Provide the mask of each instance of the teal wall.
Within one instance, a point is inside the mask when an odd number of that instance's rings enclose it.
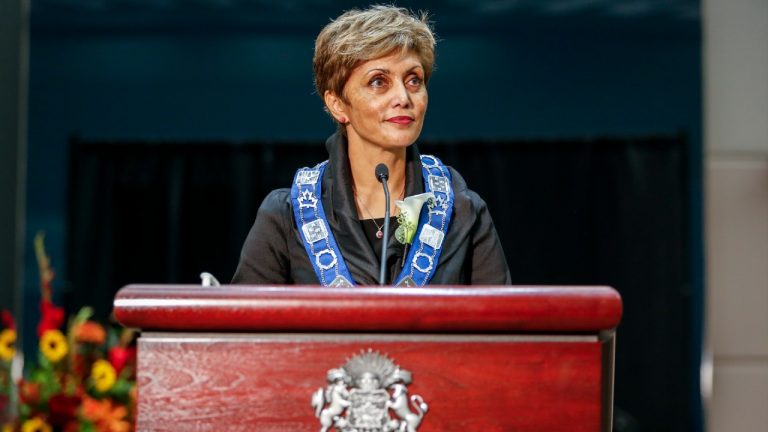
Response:
[[[94,19],[87,25],[70,25],[56,14],[32,11],[29,105],[29,156],[24,299],[27,311],[37,310],[37,270],[31,245],[35,231],[44,230],[60,289],[66,289],[67,145],[70,136],[115,140],[322,140],[334,130],[313,90],[311,67],[313,39],[327,17],[297,19],[302,25],[242,26],[214,25],[101,25]],[[607,17],[587,14],[547,17],[509,14],[505,19],[466,23],[451,17],[442,28],[440,14],[434,16],[439,39],[436,70],[430,85],[430,106],[423,137],[445,139],[492,139],[670,133],[684,131],[690,135],[694,207],[699,207],[701,136],[700,22],[697,18],[659,17]],[[28,313],[25,328],[34,328],[38,316]],[[698,232],[700,212],[694,209],[694,231]]]
[[[39,291],[32,239],[36,231],[45,230],[48,250],[57,273],[56,290],[69,289],[66,275],[68,146],[70,136],[104,140],[240,140],[244,141],[323,140],[333,129],[312,86],[311,60],[314,36],[327,21],[354,2],[309,2],[326,9],[298,14],[301,2],[274,3],[241,1],[209,3],[235,7],[209,10],[206,1],[183,2],[39,0],[33,3],[29,87],[28,167],[24,275],[24,329],[36,328]],[[701,32],[697,1],[655,2],[564,2],[540,0],[516,2],[480,1],[485,7],[472,7],[472,2],[430,2],[438,35],[437,68],[429,85],[430,107],[422,137],[444,140],[488,140],[686,133],[690,138],[691,292],[696,305],[691,334],[700,339],[703,292],[703,256],[701,212]],[[631,5],[680,5],[684,13],[632,11]],[[536,6],[499,12],[487,9],[507,4],[549,4],[548,13],[531,13]],[[34,351],[34,332],[27,332],[23,345],[27,353]],[[691,352],[691,374],[698,374],[698,352]],[[692,406],[699,407],[697,389],[691,389]],[[562,4],[587,5],[563,11]],[[251,3],[254,9],[237,9]]]

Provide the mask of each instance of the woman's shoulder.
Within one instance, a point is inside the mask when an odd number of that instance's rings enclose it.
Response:
[[[275,234],[288,232],[292,225],[292,219],[293,215],[290,200],[290,189],[275,189],[266,195],[259,208],[252,228],[252,233],[258,233],[260,237],[265,237],[273,238]]]
[[[259,213],[266,214],[282,214],[286,212],[291,213],[291,207],[290,188],[281,188],[270,191],[264,199],[259,209]]]
[[[451,175],[451,182],[455,197],[455,201],[464,201],[475,210],[478,210],[485,207],[486,205],[485,201],[474,191],[470,189],[462,175],[454,168],[448,165],[447,167]]]

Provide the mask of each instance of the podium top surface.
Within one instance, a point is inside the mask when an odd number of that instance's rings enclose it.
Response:
[[[234,285],[211,287],[192,285],[128,285],[118,292],[114,301],[115,316],[123,325],[147,330],[168,331],[303,332],[364,332],[433,333],[594,332],[616,328],[621,317],[622,307],[620,295],[612,288],[605,286],[475,286],[408,288],[379,287],[326,288],[314,286],[258,286]]]

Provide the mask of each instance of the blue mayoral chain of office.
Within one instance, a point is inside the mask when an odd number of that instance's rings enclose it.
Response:
[[[333,234],[330,228],[323,208],[321,184],[328,161],[324,161],[312,168],[302,168],[297,171],[291,189],[291,199],[294,217],[306,251],[320,283],[324,286],[355,286],[356,284],[349,271]],[[418,226],[410,249],[401,272],[396,279],[395,286],[425,286],[434,275],[440,255],[443,242],[449,226],[453,211],[454,194],[451,184],[451,177],[447,168],[437,157],[422,154],[421,161],[425,192],[433,192],[434,198],[427,203],[427,210],[420,213]]]

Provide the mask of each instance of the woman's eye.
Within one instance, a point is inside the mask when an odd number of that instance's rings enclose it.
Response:
[[[417,87],[421,86],[422,82],[422,80],[420,77],[416,76],[412,77],[407,81],[408,85],[409,85],[413,87]]]
[[[380,88],[385,87],[386,83],[384,79],[380,77],[379,77],[372,79],[369,83],[370,86],[374,88]]]

